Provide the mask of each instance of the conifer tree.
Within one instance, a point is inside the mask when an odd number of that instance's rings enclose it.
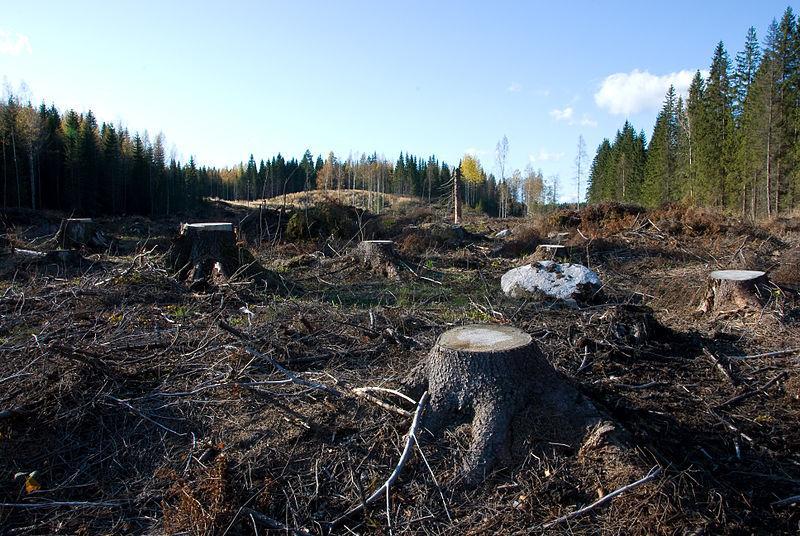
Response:
[[[657,206],[663,203],[675,200],[676,196],[675,178],[678,136],[677,115],[677,99],[674,87],[670,86],[661,111],[658,115],[651,140],[648,146],[641,202],[648,206]]]

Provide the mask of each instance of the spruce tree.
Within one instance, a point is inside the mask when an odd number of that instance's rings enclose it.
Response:
[[[657,118],[652,137],[648,146],[641,200],[642,204],[653,207],[669,201],[674,201],[676,196],[675,187],[676,154],[677,150],[677,119],[676,115],[677,99],[674,87],[670,86],[665,98],[664,104]]]

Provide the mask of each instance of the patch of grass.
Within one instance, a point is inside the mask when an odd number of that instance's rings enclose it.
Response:
[[[184,320],[188,318],[192,314],[189,308],[185,306],[181,305],[170,305],[165,308],[165,312],[168,316],[177,321]]]

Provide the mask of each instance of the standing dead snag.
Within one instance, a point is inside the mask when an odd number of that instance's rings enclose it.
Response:
[[[234,229],[231,223],[217,222],[215,223],[189,223],[181,225],[179,234],[173,241],[167,257],[168,265],[181,281],[189,281],[192,286],[199,286],[221,280],[228,280],[236,274],[246,276],[258,276],[265,280],[269,286],[281,288],[277,277],[257,264],[252,254],[245,248],[238,246]]]
[[[530,425],[528,419],[518,419],[528,407],[547,428],[536,430],[543,436],[552,437],[554,441],[580,441],[588,429],[603,422],[603,415],[549,364],[530,335],[514,327],[499,325],[468,325],[449,330],[441,335],[425,361],[413,373],[416,377],[408,381],[417,388],[424,384],[431,393],[430,408],[424,425],[436,436],[445,426],[459,421],[465,414],[472,417],[472,441],[463,463],[465,485],[474,485],[482,481],[498,460],[510,454],[509,433],[517,424]]]
[[[88,247],[104,248],[109,246],[108,241],[97,228],[96,223],[90,218],[72,218],[62,220],[59,230],[55,238],[58,245],[61,249]]]
[[[764,272],[751,270],[719,270],[710,272],[706,294],[698,310],[704,313],[715,311],[738,311],[750,307],[761,308],[768,293],[766,289],[767,279]]]
[[[367,240],[359,243],[356,253],[363,263],[372,271],[393,280],[399,279],[399,271],[396,262],[396,255],[394,249],[394,242],[390,240]]]

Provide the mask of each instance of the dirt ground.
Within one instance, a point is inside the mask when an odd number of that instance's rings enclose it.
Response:
[[[753,226],[710,213],[674,207],[651,213],[623,206],[593,207],[525,220],[495,220],[470,213],[462,230],[448,226],[444,212],[406,204],[379,215],[342,208],[294,220],[292,210],[248,208],[216,202],[193,221],[231,221],[240,228],[240,239],[262,265],[282,276],[286,292],[278,293],[246,278],[233,279],[201,292],[191,291],[165,270],[164,256],[181,220],[133,218],[97,221],[112,246],[102,251],[83,250],[81,261],[30,261],[18,249],[48,251],[61,215],[8,211],[0,217],[10,244],[0,258],[0,534],[328,534],[525,534],[545,532],[579,534],[796,534],[800,529],[800,472],[800,268],[800,219],[785,218]],[[396,412],[362,398],[338,395],[358,386],[403,389],[402,380],[448,327],[474,322],[511,324],[531,333],[549,361],[610,416],[632,438],[626,463],[584,445],[554,442],[544,425],[517,428],[512,456],[476,489],[458,485],[459,461],[469,440],[469,425],[456,423],[440,438],[419,430],[417,445],[389,495],[344,519],[338,519],[381,486],[397,465],[416,405],[391,395],[375,394]],[[604,284],[602,292],[581,307],[504,297],[498,280],[506,270],[522,264],[538,243],[563,242],[568,258],[596,270]],[[708,272],[724,267],[765,270],[773,283],[762,309],[698,314]],[[362,238],[393,238],[401,255],[400,278],[393,280],[368,269],[348,255]],[[582,515],[544,529],[544,525],[645,476],[655,466],[659,476]],[[299,220],[308,231],[303,238],[286,239],[285,230]],[[514,231],[504,239],[491,238],[505,227]]]

